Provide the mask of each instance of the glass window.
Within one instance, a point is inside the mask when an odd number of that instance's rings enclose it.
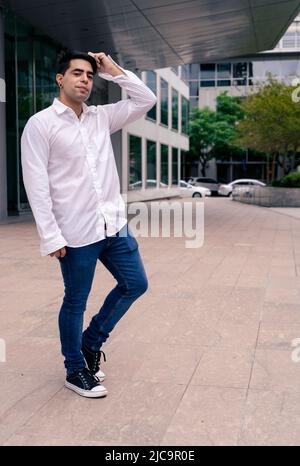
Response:
[[[141,188],[142,184],[142,174],[141,163],[142,141],[140,137],[129,135],[129,184],[128,189],[136,189]]]
[[[178,179],[178,148],[174,148],[173,146],[172,151],[172,185],[178,185],[179,180]]]
[[[215,70],[216,66],[213,62],[213,64],[209,64],[209,63],[207,64],[201,64],[200,67],[200,73],[201,79],[215,79]]]
[[[296,44],[296,33],[294,32],[288,32],[283,36],[282,43],[283,48],[295,48]]]
[[[221,64],[217,64],[217,78],[219,79],[230,78],[231,76],[231,63],[219,63]]]
[[[18,162],[17,155],[18,151],[17,130],[16,101],[16,68],[15,53],[16,49],[15,36],[15,19],[13,15],[8,12],[5,17],[5,74],[6,82],[10,84],[6,86],[6,127],[7,177],[7,187],[8,209],[9,213],[16,213],[18,210],[18,189],[17,185],[18,181]]]
[[[162,182],[168,185],[168,146],[163,144],[161,144],[161,182]]]
[[[200,86],[203,87],[214,87],[215,85],[215,81],[213,81],[201,80],[200,82]]]
[[[161,78],[161,123],[167,126],[168,126],[168,84],[165,80]]]
[[[32,27],[21,20],[17,19],[17,27],[16,31],[17,35],[17,77],[18,87],[17,91],[18,116],[18,137],[20,138],[27,121],[34,112],[34,96],[33,73],[33,31]],[[20,160],[20,149],[17,155],[19,159],[18,163],[19,171],[18,175],[19,193],[19,204],[18,209],[21,210],[28,207],[28,201],[21,173],[22,170]]]
[[[199,82],[197,81],[190,81],[189,84],[190,92],[190,96],[193,97],[198,97],[199,93]]]
[[[178,92],[174,89],[172,89],[172,128],[176,130],[178,130]]]
[[[189,65],[183,65],[180,67],[181,71],[180,75],[182,80],[186,82],[188,81],[189,77]]]
[[[236,85],[246,85],[247,81],[247,62],[239,62],[237,63],[233,63],[233,77],[234,79],[233,84]]]
[[[253,64],[252,62],[248,62],[248,66],[249,78],[253,77]]]
[[[147,140],[147,164],[146,183],[146,187],[155,187],[156,185],[156,178],[157,180],[156,173],[156,142]],[[155,183],[150,183],[149,180],[155,180]]]
[[[189,113],[189,102],[185,97],[181,96],[181,115],[182,127],[181,132],[185,134],[188,134]]]
[[[199,78],[199,64],[190,64],[189,67],[189,79],[194,80],[198,80]]]
[[[218,80],[217,83],[218,86],[229,86],[231,85],[231,81],[229,80]]]
[[[146,74],[146,84],[152,91],[156,96],[157,94],[157,76],[155,72],[153,71],[147,71]],[[155,104],[147,113],[147,117],[148,117],[156,121],[157,115],[157,105]]]
[[[58,93],[58,89],[55,78],[56,74],[56,58],[57,56],[56,49],[52,46],[43,42],[35,42],[35,60],[36,82],[36,111],[39,111],[52,104],[54,97],[56,97]]]

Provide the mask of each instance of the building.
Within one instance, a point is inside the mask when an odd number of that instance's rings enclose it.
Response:
[[[191,108],[197,107],[201,108],[208,107],[212,109],[216,109],[216,98],[220,93],[225,91],[231,96],[236,96],[243,99],[254,89],[257,82],[264,82],[270,73],[276,79],[291,84],[294,79],[300,76],[300,16],[298,15],[275,47],[271,50],[234,59],[186,65],[185,69],[190,89],[190,102]],[[266,163],[261,159],[256,159],[245,151],[245,156],[241,160],[215,161],[210,161],[206,175],[212,177],[228,181],[245,177],[266,180]],[[201,176],[199,172],[200,166],[194,166],[191,175]],[[281,172],[278,166],[278,175]]]
[[[22,180],[20,157],[20,137],[28,117],[50,104],[57,92],[54,76],[56,53],[63,46],[84,50],[105,50],[120,65],[135,72],[152,85],[156,76],[158,101],[156,111],[156,121],[151,113],[133,125],[114,135],[112,139],[123,192],[128,192],[128,200],[172,195],[177,189],[174,185],[179,177],[182,154],[188,149],[188,140],[185,134],[188,110],[188,88],[184,82],[185,76],[184,65],[205,60],[216,61],[228,56],[228,50],[235,57],[273,48],[276,38],[280,32],[286,29],[300,4],[299,0],[280,1],[274,6],[273,0],[256,0],[222,2],[214,0],[187,2],[156,0],[150,4],[144,0],[138,2],[113,0],[85,0],[84,4],[70,0],[58,0],[54,2],[30,0],[0,0],[0,221],[5,221],[8,216],[25,215],[30,211]],[[89,103],[96,104],[113,102],[121,98],[119,86],[98,79]],[[155,179],[158,187],[151,189],[147,185],[147,179]],[[160,182],[167,184],[169,188],[160,188]]]
[[[145,117],[125,127],[122,131],[122,158],[123,162],[122,179],[122,186],[128,188],[124,192],[128,191],[128,201],[160,198],[176,194],[181,171],[181,157],[189,148],[189,141],[187,133],[189,110],[189,89],[187,83],[181,79],[181,67],[173,68],[167,68],[143,72],[142,77],[144,81],[158,97],[158,102]]]
[[[189,87],[180,77],[180,67],[143,72],[136,71],[158,97],[158,102],[146,117],[140,119],[112,136],[112,140],[123,193],[128,193],[128,201],[135,199],[145,199],[177,195],[178,190],[174,189],[179,180],[181,151],[188,151],[187,123],[189,108]],[[19,141],[25,124],[31,115],[51,104],[54,98],[58,93],[55,78],[55,65],[57,52],[61,46],[7,9],[5,15],[4,29],[5,45],[5,70],[6,82],[10,84],[6,89],[6,157],[7,215],[12,216],[27,214],[30,209],[22,178]],[[103,104],[116,101],[127,96],[116,84],[100,79],[95,79],[94,90],[87,104]],[[146,177],[157,180],[157,190],[147,184]],[[132,194],[131,184],[141,181]],[[166,190],[159,187],[161,181],[170,187]]]

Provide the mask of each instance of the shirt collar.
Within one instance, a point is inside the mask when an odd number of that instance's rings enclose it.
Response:
[[[57,98],[54,98],[53,104],[52,104],[55,110],[58,114],[60,114],[64,112],[72,109],[64,104],[56,97]],[[83,112],[83,113],[87,113],[91,112],[91,111],[95,113],[96,109],[96,107],[94,106],[89,106],[84,103],[82,104]]]

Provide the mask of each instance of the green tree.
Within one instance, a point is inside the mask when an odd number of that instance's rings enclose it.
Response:
[[[194,108],[191,113],[189,123],[189,127],[188,132],[189,136],[190,148],[186,155],[186,160],[195,161],[199,161],[201,165],[201,170],[202,176],[205,176],[208,161],[213,158],[213,154],[211,154],[211,150],[214,143],[215,127],[216,121],[215,112],[207,108],[202,109]]]
[[[299,126],[300,122],[300,104],[293,101],[292,97],[293,87],[281,82],[274,80],[270,75],[266,83],[260,83],[250,96],[249,95],[243,104],[243,109],[245,113],[245,117],[237,126],[237,135],[235,142],[246,148],[251,148],[268,154],[268,162],[267,179],[275,179],[275,165],[276,161],[283,167],[285,174],[294,168],[295,158],[300,142]]]
[[[244,118],[244,111],[240,99],[241,98],[229,96],[226,91],[218,96],[216,100],[216,122],[217,120],[216,132],[214,140],[214,146],[213,150],[215,158],[224,159],[228,159],[235,156],[244,154],[245,150],[237,144],[235,140],[236,136],[236,124]]]
[[[224,92],[217,97],[217,106],[216,111],[206,108],[203,109],[195,108],[191,112],[189,124],[190,149],[187,154],[187,158],[191,161],[200,161],[202,176],[205,176],[208,163],[212,158],[227,158],[234,155],[243,153],[244,150],[233,143],[236,136],[236,122],[243,118],[244,111],[238,98],[229,96]]]

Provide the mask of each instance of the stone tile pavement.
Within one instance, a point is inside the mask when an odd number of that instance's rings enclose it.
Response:
[[[105,385],[110,393],[105,399],[85,399],[64,388],[64,372],[58,338],[57,317],[63,294],[59,265],[56,258],[40,258],[38,237],[33,222],[29,221],[0,225],[0,338],[6,342],[6,362],[0,363],[0,445],[300,445],[300,353],[291,345],[300,335],[300,218],[265,208],[233,202],[229,199],[210,198],[205,200],[205,240],[202,249],[185,249],[180,238],[139,238],[139,244],[149,279],[149,290],[133,306],[115,329],[104,349],[107,356]],[[115,282],[99,262],[86,313],[86,322],[95,312]]]

